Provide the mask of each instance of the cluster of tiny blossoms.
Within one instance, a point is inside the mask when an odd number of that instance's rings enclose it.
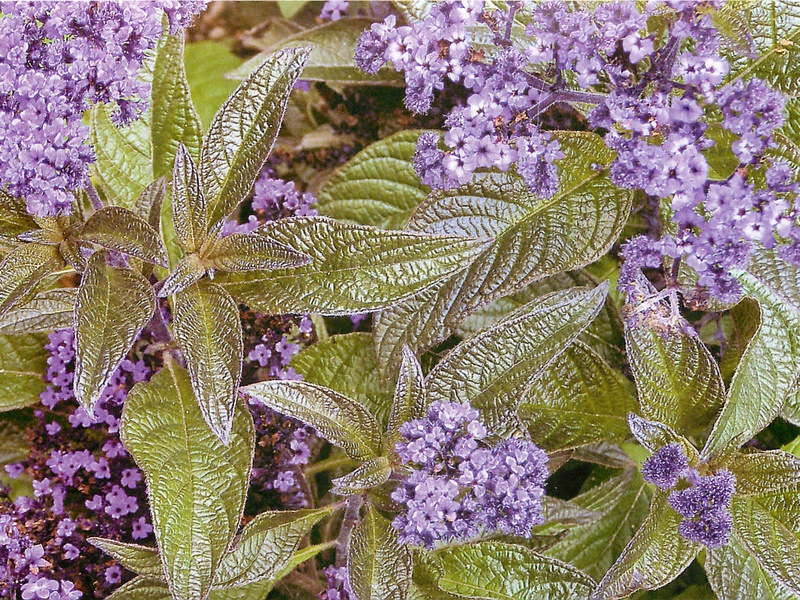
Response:
[[[326,577],[327,589],[319,594],[319,600],[349,600],[354,599],[350,585],[348,571],[347,567],[340,567],[328,566],[323,571]]]
[[[668,500],[671,507],[684,518],[679,527],[680,534],[689,540],[710,547],[719,547],[727,544],[732,528],[732,517],[729,510],[730,503],[735,491],[735,477],[727,470],[720,470],[712,475],[703,476],[689,466],[688,460],[681,446],[676,443],[671,443],[657,450],[643,465],[642,473],[645,480],[662,489],[671,489],[676,487],[683,478],[688,486],[671,492]]]
[[[87,185],[88,166],[94,159],[94,153],[88,144],[89,128],[82,124],[83,113],[94,104],[115,103],[114,120],[121,125],[132,121],[146,108],[150,86],[136,78],[148,51],[154,47],[162,32],[162,10],[167,14],[173,31],[190,24],[193,16],[205,7],[206,1],[159,0],[145,1],[83,1],[72,2],[46,1],[22,1],[0,2],[0,172],[0,184],[15,196],[25,198],[30,212],[42,216],[69,212],[74,199],[72,192]]]
[[[438,541],[472,538],[480,533],[498,531],[510,535],[530,537],[533,527],[543,522],[541,499],[548,474],[548,456],[532,442],[519,439],[504,440],[491,447],[482,442],[487,435],[487,430],[478,419],[478,412],[467,403],[435,402],[429,408],[427,417],[403,423],[399,431],[406,440],[397,443],[395,450],[402,462],[413,470],[391,495],[405,509],[393,522],[393,527],[398,530],[400,542],[433,548]]]

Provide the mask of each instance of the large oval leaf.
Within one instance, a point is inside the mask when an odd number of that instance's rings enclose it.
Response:
[[[61,269],[65,264],[56,246],[33,243],[24,243],[11,251],[0,263],[0,317],[7,313],[13,306],[31,297],[37,284],[48,275]]]
[[[252,417],[242,404],[235,413],[228,446],[223,445],[208,428],[192,391],[188,374],[169,360],[150,382],[137,384],[130,393],[124,407],[121,425],[121,439],[145,475],[154,527],[167,581],[174,598],[178,600],[203,600],[209,593],[214,577],[239,525],[246,497],[254,448],[254,431]]]
[[[16,305],[0,318],[0,334],[46,333],[59,329],[73,327],[74,313],[78,288],[58,288],[40,292],[27,302]]]
[[[47,369],[47,363],[48,353],[44,348],[46,341],[45,337],[40,335],[0,335],[0,412],[16,409],[34,404],[39,401],[39,396],[45,389],[44,375]]]
[[[797,596],[784,587],[761,566],[753,555],[734,537],[723,547],[707,549],[704,566],[708,580],[714,592],[719,600],[795,600]]]
[[[169,257],[159,234],[150,224],[132,211],[125,208],[110,206],[101,209],[92,214],[80,230],[77,236],[81,241],[93,243],[163,267],[169,267]]]
[[[299,267],[309,263],[310,257],[294,250],[290,247],[262,236],[235,233],[222,238],[215,243],[213,250],[206,257],[212,264],[213,268],[230,272],[242,272]]]

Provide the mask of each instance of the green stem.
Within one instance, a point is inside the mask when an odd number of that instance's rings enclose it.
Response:
[[[321,472],[341,467],[354,467],[358,465],[360,461],[347,457],[332,457],[309,465],[305,470],[305,475],[307,478]]]

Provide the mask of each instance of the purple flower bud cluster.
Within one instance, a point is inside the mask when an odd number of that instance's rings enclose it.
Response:
[[[398,530],[400,542],[433,548],[437,542],[474,537],[482,531],[529,537],[534,526],[543,523],[541,500],[548,475],[548,456],[532,442],[519,439],[504,440],[493,446],[486,445],[487,431],[478,419],[478,412],[467,403],[435,402],[429,408],[427,418],[406,422],[399,429],[405,440],[397,443],[395,448],[398,458],[413,470],[392,494],[392,499],[403,505],[404,511],[393,520],[393,527]]]
[[[727,470],[720,470],[712,475],[703,476],[689,466],[687,457],[679,444],[671,443],[661,448],[645,461],[642,467],[642,474],[645,480],[662,489],[673,489],[682,478],[687,481],[688,487],[671,492],[668,500],[671,507],[684,518],[679,527],[680,534],[688,540],[702,544],[708,547],[720,547],[728,542],[732,528],[732,517],[729,510],[731,500],[735,492],[735,477]]]
[[[83,112],[96,103],[115,103],[114,118],[119,125],[131,122],[146,108],[150,85],[136,79],[147,51],[154,47],[162,31],[160,7],[167,11],[172,28],[188,25],[196,12],[205,7],[205,2],[156,1],[105,1],[101,2],[17,1],[0,2],[0,93],[0,184],[15,196],[25,198],[30,212],[36,215],[53,215],[59,212],[69,213],[74,199],[72,192],[85,186],[88,175],[88,164],[94,161],[94,154],[88,143],[88,128],[82,124]]]
[[[327,589],[319,594],[319,600],[350,600],[355,598],[350,587],[349,580],[348,571],[346,567],[340,567],[328,566],[323,571],[326,577],[327,583]]]

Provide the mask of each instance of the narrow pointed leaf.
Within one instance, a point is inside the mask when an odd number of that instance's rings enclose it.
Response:
[[[392,473],[392,468],[387,458],[383,457],[379,457],[366,462],[350,473],[342,477],[337,478],[332,481],[333,485],[332,493],[342,496],[356,495],[364,492],[368,489],[383,484],[388,480]]]
[[[37,224],[27,211],[25,202],[22,199],[16,198],[4,191],[0,191],[0,244],[10,247],[18,245],[17,236],[27,231],[33,230],[38,228]]]
[[[197,282],[206,274],[206,268],[197,254],[191,254],[182,258],[177,264],[169,275],[163,282],[158,292],[158,296],[163,298],[174,294],[178,294]]]
[[[216,114],[203,141],[200,162],[200,174],[209,204],[209,219],[208,226],[212,226],[231,212],[248,194],[271,150],[278,133],[290,93],[303,68],[310,50],[307,46],[279,51],[269,56],[251,73],[243,80],[237,89]]]
[[[313,261],[303,267],[248,274],[219,274],[216,279],[239,301],[254,309],[274,314],[316,312],[327,314],[353,314],[371,311],[390,305],[410,296],[461,269],[481,250],[482,242],[458,237],[430,236],[404,232],[386,231],[370,227],[349,225],[325,218],[285,218],[268,224],[258,232],[309,256]]]
[[[65,264],[57,248],[52,246],[31,243],[27,243],[19,246],[6,255],[0,264],[0,318],[14,306],[32,296],[36,286],[44,277],[61,269]]]
[[[75,308],[75,340],[76,344],[75,397],[91,415],[96,402],[109,382],[114,372],[127,355],[138,335],[151,318],[156,308],[155,294],[149,282],[140,274],[130,269],[107,266],[104,252],[95,252],[82,279]]]
[[[229,272],[243,272],[265,270],[294,268],[308,264],[311,260],[309,256],[297,251],[286,245],[256,234],[231,234],[218,241],[208,259],[212,263],[213,268]]]
[[[121,542],[116,540],[93,537],[86,540],[119,562],[122,566],[138,575],[159,579],[163,579],[163,569],[161,559],[156,548]]]
[[[137,384],[130,393],[124,407],[121,425],[122,441],[145,475],[155,535],[172,595],[177,600],[201,600],[209,594],[214,577],[239,525],[248,486],[254,446],[253,420],[243,404],[235,413],[228,446],[223,445],[208,428],[192,391],[188,374],[169,360],[150,382]]]
[[[753,555],[749,552],[734,535],[727,544],[719,548],[710,548],[706,550],[706,558],[704,566],[708,580],[719,600],[794,600],[798,597],[779,583],[761,566]]]
[[[166,178],[162,176],[155,180],[143,190],[137,199],[132,210],[142,219],[146,221],[159,235],[161,231],[161,212],[166,192]]]
[[[16,305],[0,318],[0,334],[48,333],[57,329],[69,328],[73,325],[75,305],[77,300],[78,288],[59,288],[40,292],[27,302]]]
[[[117,251],[163,267],[169,267],[169,259],[163,243],[157,231],[146,221],[130,210],[120,207],[103,207],[97,211],[88,219],[79,232],[78,236],[81,241],[93,243],[108,249]]]
[[[399,440],[399,428],[405,422],[424,417],[428,406],[426,388],[422,368],[416,356],[410,348],[404,347],[402,351],[402,360],[391,410],[388,421],[387,432],[391,439]]]
[[[265,381],[246,386],[240,389],[247,397],[258,401],[278,412],[297,419],[316,430],[319,435],[331,443],[340,447],[352,458],[359,460],[368,460],[380,456],[381,446],[381,431],[374,417],[359,403],[330,389],[300,381]]]
[[[175,233],[183,249],[188,253],[196,252],[201,246],[206,238],[208,223],[208,209],[206,197],[201,186],[199,173],[195,166],[194,162],[185,146],[180,145],[175,156],[172,183],[172,205]]]
[[[172,600],[173,598],[168,587],[163,581],[156,578],[139,576],[126,583],[114,591],[106,600]]]
[[[427,377],[428,401],[468,401],[481,412],[483,421],[491,432],[509,432],[515,428],[517,406],[530,381],[568,348],[599,312],[605,299],[608,285],[603,284],[592,290],[578,288],[545,296],[511,314],[485,331],[461,343],[448,354]]]
[[[22,408],[37,403],[46,387],[44,377],[47,367],[48,352],[43,348],[46,343],[46,337],[39,335],[0,335],[0,412]]]
[[[211,429],[223,443],[227,443],[236,403],[236,395],[240,381],[244,349],[238,306],[226,291],[219,286],[203,281],[189,287],[176,295],[174,301],[173,327],[175,336],[185,357],[194,393],[197,398],[204,418]]]

